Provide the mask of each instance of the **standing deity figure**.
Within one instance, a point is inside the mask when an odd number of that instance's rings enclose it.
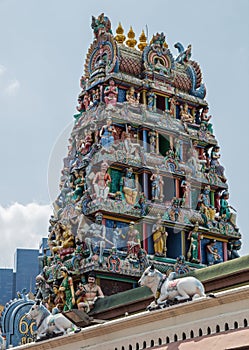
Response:
[[[85,242],[90,253],[88,260],[90,262],[94,254],[99,254],[99,258],[98,260],[100,265],[102,265],[103,261],[103,253],[105,245],[106,237],[106,228],[104,224],[102,224],[103,214],[99,212],[95,214],[95,223],[92,223],[86,233],[86,237]]]
[[[140,236],[140,234],[138,230],[134,228],[135,223],[132,220],[129,225],[129,228],[126,235],[127,239],[127,251],[128,257],[135,258],[137,258],[137,255],[141,247]]]
[[[169,103],[170,101],[170,106],[169,113],[171,116],[175,118],[176,116],[176,110],[177,100],[175,96],[174,96],[170,98]]]
[[[108,168],[108,164],[106,162],[102,162],[101,166],[101,170],[95,174],[95,175],[92,182],[96,195],[96,199],[102,200],[106,200],[108,196],[109,192],[109,186],[108,186],[111,181],[111,177],[107,172]]]
[[[118,90],[118,89],[115,85],[115,81],[112,79],[110,79],[109,82],[109,86],[107,86],[104,90],[104,100],[107,106],[115,106],[117,102]]]
[[[180,112],[180,116],[183,123],[184,122],[193,123],[194,121],[194,117],[189,113],[188,108],[188,104],[186,103],[185,102],[183,106],[180,106],[181,110]]]
[[[157,133],[153,130],[151,130],[148,134],[149,138],[150,150],[151,153],[158,153],[156,152],[157,150],[157,137],[158,137]]]
[[[136,156],[134,157],[138,157],[139,153],[139,144],[135,143],[133,143],[133,138],[135,138],[137,136],[133,134],[131,125],[127,125],[126,128],[126,130],[122,132],[121,137],[121,139],[123,142],[124,149],[126,153],[127,158],[128,157],[133,154]]]
[[[156,172],[151,175],[150,179],[152,182],[152,201],[158,201],[162,202],[164,197],[163,191],[163,187],[164,183],[162,176],[159,174],[159,170],[156,166]]]
[[[114,249],[115,247],[117,251],[118,249],[123,247],[123,241],[125,237],[122,233],[122,229],[118,227],[116,223],[114,223],[112,235],[113,245],[114,243]]]
[[[61,274],[63,278],[63,279],[59,288],[60,293],[61,292],[64,292],[65,296],[65,302],[64,306],[63,311],[67,311],[72,309],[75,303],[75,295],[73,283],[73,280],[69,273],[69,272],[65,266],[62,266],[60,269]]]
[[[99,89],[95,89],[97,90],[92,90],[92,96],[91,94],[92,100],[90,104],[90,109],[92,110],[96,110],[97,107],[100,101],[100,96]]]
[[[136,181],[134,177],[133,170],[132,168],[127,168],[126,171],[125,176],[122,177],[120,181],[120,191],[124,193],[124,197],[125,197],[127,203],[133,205],[136,203],[136,199],[138,191],[137,190]]]
[[[105,125],[103,125],[100,131],[99,135],[101,139],[100,143],[103,147],[108,149],[109,148],[112,146],[114,142],[114,138],[113,134],[116,134],[116,130],[115,128],[112,124],[112,118],[110,117],[108,117]]]
[[[166,257],[167,247],[166,248],[166,243],[168,235],[165,228],[162,224],[162,220],[160,216],[158,216],[158,218],[156,222],[152,227],[153,240],[154,244],[154,250],[155,256],[161,256]]]
[[[182,189],[183,194],[182,197],[182,207],[189,208],[191,208],[191,185],[188,179],[183,179],[180,186]]]
[[[190,261],[194,263],[200,263],[200,261],[198,257],[198,253],[199,239],[200,239],[204,238],[198,233],[199,227],[199,225],[197,221],[196,223],[193,230],[189,232],[188,239],[189,241],[190,239],[190,244],[189,249],[187,253],[187,261]]]
[[[126,95],[126,99],[129,104],[133,106],[138,106],[140,97],[140,93],[137,93],[137,96],[135,96],[135,90],[133,86],[131,86],[127,92]]]
[[[154,99],[155,95],[153,91],[152,93],[151,91],[147,93],[147,99],[148,97],[147,106],[149,111],[152,111],[154,106]]]

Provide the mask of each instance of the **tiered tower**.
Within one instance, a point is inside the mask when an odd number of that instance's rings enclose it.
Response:
[[[48,283],[61,279],[59,268],[63,264],[72,272],[75,285],[90,271],[95,269],[104,293],[108,295],[134,287],[138,278],[146,266],[153,261],[157,268],[166,273],[175,270],[180,273],[237,257],[240,246],[240,234],[235,221],[235,216],[228,203],[229,193],[223,167],[220,163],[220,153],[208,112],[208,104],[205,99],[206,92],[199,64],[191,59],[191,44],[185,49],[181,43],[175,43],[176,57],[170,52],[163,33],[155,33],[149,43],[143,31],[140,36],[138,44],[131,26],[126,38],[121,23],[113,36],[110,20],[102,13],[98,18],[92,17],[94,39],[88,50],[84,72],[80,80],[80,91],[75,122],[71,135],[68,155],[64,160],[60,186],[60,194],[54,203],[54,213],[50,221],[51,225],[48,240],[52,256],[44,260],[44,275]]]

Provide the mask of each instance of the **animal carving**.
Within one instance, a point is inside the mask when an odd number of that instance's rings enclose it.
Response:
[[[39,299],[31,308],[25,316],[29,319],[35,319],[36,323],[37,330],[36,341],[42,340],[51,337],[65,334],[69,331],[75,330],[76,333],[81,330],[78,328],[66,318],[63,314],[59,313],[55,314],[51,314],[45,306],[40,303]]]
[[[175,279],[176,274],[175,272],[171,272],[168,277],[156,269],[155,269],[153,265],[146,269],[138,282],[140,286],[146,286],[150,288],[154,295],[155,299],[148,307],[149,310],[170,305],[175,301],[179,302],[200,297],[205,297],[205,293],[204,288],[201,282],[194,277],[186,277]]]

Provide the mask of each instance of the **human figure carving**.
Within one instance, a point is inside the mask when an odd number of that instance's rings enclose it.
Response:
[[[167,247],[166,248],[166,243],[168,235],[165,228],[162,224],[162,220],[160,216],[157,219],[156,223],[152,226],[152,230],[154,246],[154,252],[156,256],[161,256],[166,257]]]
[[[112,79],[110,79],[109,82],[109,86],[107,86],[104,90],[104,96],[105,94],[104,100],[107,106],[115,106],[117,102],[118,90],[118,89],[115,85],[115,81]]]

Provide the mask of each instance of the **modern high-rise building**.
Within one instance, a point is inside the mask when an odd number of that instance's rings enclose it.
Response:
[[[16,288],[15,292],[20,291],[26,287],[27,292],[31,291],[33,294],[35,291],[35,278],[39,272],[38,262],[39,250],[37,249],[23,249],[18,248],[15,253],[15,258],[14,269],[16,273]]]
[[[13,292],[15,288],[15,276],[13,273],[13,269],[7,268],[0,268],[0,305],[5,305],[9,300],[13,298]]]

